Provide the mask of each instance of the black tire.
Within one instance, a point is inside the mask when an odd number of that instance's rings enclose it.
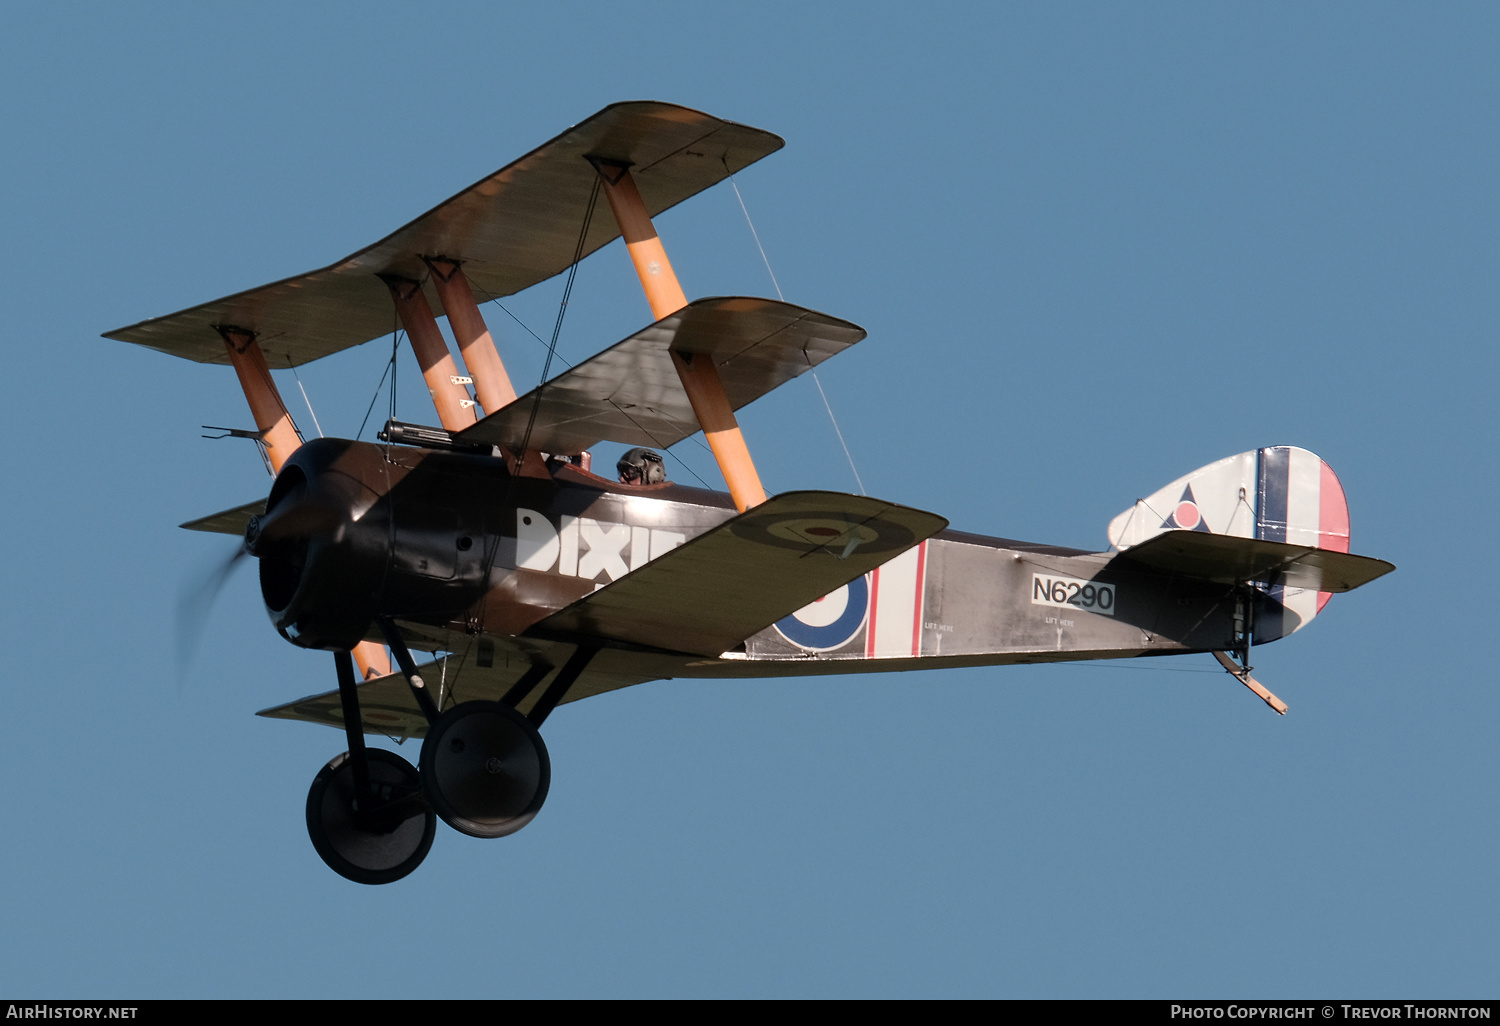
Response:
[[[461,704],[447,711],[430,726],[420,754],[421,779],[431,805],[446,823],[463,833],[484,839],[504,836],[518,831],[533,819],[544,803],[550,783],[550,760],[540,734],[524,715],[498,702],[476,701]]]
[[[400,879],[412,872],[425,858],[435,837],[436,819],[434,812],[424,804],[401,821],[371,825],[367,818],[357,816],[354,808],[355,782],[352,761],[346,751],[329,762],[316,776],[308,794],[306,813],[309,835],[318,854],[330,868],[343,877],[362,884],[386,884]],[[421,793],[417,769],[395,753],[373,748],[366,750],[371,781],[381,798],[394,799]]]

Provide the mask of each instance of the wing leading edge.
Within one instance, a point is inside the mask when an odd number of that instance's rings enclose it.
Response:
[[[225,347],[213,326],[232,325],[254,332],[271,368],[296,366],[390,333],[392,319],[390,293],[377,275],[393,275],[419,281],[428,275],[422,257],[442,257],[460,262],[478,300],[513,294],[565,270],[572,261],[596,172],[587,157],[628,163],[649,213],[655,216],[784,146],[779,136],[673,104],[637,101],[613,104],[426,213],[380,241],[326,267],[162,317],[107,332],[105,336],[200,362],[228,363]],[[621,235],[607,206],[598,205],[581,254],[589,255]],[[434,312],[443,311],[435,289],[426,289]]]

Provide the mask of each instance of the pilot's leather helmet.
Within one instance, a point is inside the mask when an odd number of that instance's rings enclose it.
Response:
[[[619,479],[622,483],[638,485],[648,485],[661,483],[665,481],[664,463],[660,454],[647,448],[637,447],[626,452],[617,463]]]

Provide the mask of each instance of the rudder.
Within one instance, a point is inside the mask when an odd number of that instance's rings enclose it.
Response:
[[[1212,463],[1176,480],[1114,517],[1107,530],[1111,547],[1123,551],[1168,531],[1183,530],[1267,540],[1349,553],[1349,515],[1343,487],[1329,465],[1311,451],[1291,446],[1273,446],[1250,451]],[[1289,634],[1304,625],[1320,612],[1332,594],[1277,584],[1270,587],[1268,597],[1294,616],[1263,617],[1257,626],[1258,639],[1268,641]]]

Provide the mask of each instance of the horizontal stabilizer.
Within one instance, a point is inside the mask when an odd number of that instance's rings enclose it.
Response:
[[[587,636],[673,651],[716,657],[766,627],[888,561],[947,526],[948,521],[938,515],[866,497],[831,492],[807,491],[781,494],[660,557],[534,625],[527,635]]]
[[[190,521],[179,525],[182,529],[215,533],[243,536],[252,517],[264,514],[266,499],[259,499],[252,502]]]
[[[228,363],[226,348],[213,326],[230,325],[254,332],[271,368],[297,366],[392,332],[392,300],[380,274],[420,281],[428,276],[423,256],[459,261],[479,301],[510,295],[556,275],[572,264],[597,174],[589,158],[627,163],[649,213],[655,216],[784,146],[779,136],[673,104],[645,101],[614,104],[436,207],[385,238],[329,266],[172,314],[109,332],[104,336],[201,362]],[[621,235],[607,204],[598,203],[580,253],[586,257]],[[434,288],[426,288],[433,311],[443,312]]]
[[[529,448],[550,452],[578,452],[602,440],[665,448],[699,431],[699,426],[670,355],[672,351],[715,362],[732,408],[740,408],[866,337],[864,330],[849,322],[783,302],[745,297],[699,299],[557,377],[460,433],[460,441],[520,447],[530,424]]]
[[[1394,570],[1394,565],[1384,560],[1325,549],[1257,539],[1173,529],[1134,546],[1118,558],[1134,561],[1158,570],[1222,584],[1256,582],[1329,593],[1347,592]]]
[[[1141,559],[1166,559],[1182,572],[1210,579],[1269,580],[1287,555],[1275,545],[1319,555],[1300,556],[1272,588],[1272,598],[1290,614],[1281,623],[1288,633],[1311,622],[1340,587],[1301,582],[1347,582],[1351,588],[1393,568],[1387,563],[1381,571],[1359,563],[1360,557],[1338,558],[1350,550],[1350,517],[1344,489],[1331,467],[1313,452],[1295,446],[1270,446],[1237,454],[1193,471],[1138,502],[1112,520],[1107,531],[1112,547],[1132,555],[1167,535],[1224,536],[1267,543],[1263,546],[1197,545],[1185,541],[1158,548]],[[1278,636],[1263,618],[1257,633],[1264,638]]]

